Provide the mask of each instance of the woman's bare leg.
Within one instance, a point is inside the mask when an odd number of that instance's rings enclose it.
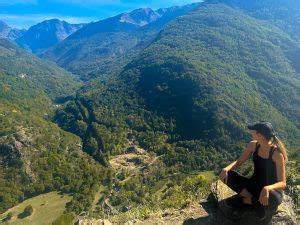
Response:
[[[252,197],[251,193],[250,193],[244,188],[239,194],[244,197],[243,200],[244,203],[247,204],[252,204],[251,201]]]

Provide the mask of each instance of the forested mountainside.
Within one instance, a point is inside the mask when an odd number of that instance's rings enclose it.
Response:
[[[0,78],[4,79],[19,80],[25,83],[29,83],[31,85],[35,88],[43,91],[53,100],[59,97],[68,95],[72,93],[80,87],[80,83],[77,78],[73,75],[56,66],[52,63],[47,63],[34,56],[5,39],[0,39],[0,55],[1,59],[0,64],[0,73],[7,75]],[[21,90],[22,88],[18,89],[13,83],[12,86],[13,89]],[[17,97],[23,97],[21,95]],[[15,100],[19,100],[16,97]]]
[[[151,42],[164,25],[173,19],[188,12],[200,4],[196,3],[179,7],[173,7],[162,9],[154,10],[147,8],[138,9],[128,13],[123,13],[119,15],[87,25],[44,53],[42,57],[55,62],[60,66],[76,74],[80,75],[81,79],[85,80],[122,70],[122,67],[128,63],[131,59]]]
[[[26,199],[36,195],[54,190],[75,193],[73,203],[69,207],[75,207],[78,198],[83,197],[89,199],[88,192],[93,193],[92,188],[104,178],[102,167],[91,160],[81,149],[81,142],[80,138],[61,129],[55,124],[46,119],[56,108],[53,101],[58,97],[73,95],[75,89],[81,85],[71,74],[40,60],[21,49],[7,40],[0,39],[0,150],[0,213]],[[79,202],[83,205],[87,203]]]
[[[73,194],[73,199],[65,208],[78,214],[84,211],[98,218],[117,216],[122,219],[146,217],[152,212],[185,207],[192,202],[199,202],[208,195],[210,184],[220,170],[239,155],[252,138],[245,126],[250,122],[261,120],[271,121],[280,138],[286,143],[291,161],[288,167],[288,193],[296,200],[299,192],[292,191],[299,180],[295,178],[299,170],[300,125],[299,120],[300,110],[299,43],[296,17],[299,13],[298,2],[289,0],[261,1],[208,0],[200,4],[156,10],[140,9],[87,25],[45,52],[42,56],[75,73],[77,77],[49,63],[43,62],[8,42],[0,40],[0,78],[4,87],[0,91],[0,146],[2,150],[0,157],[0,197],[4,201],[0,205],[2,211],[28,197],[55,190]],[[241,170],[246,175],[251,174],[252,166],[248,164]]]
[[[255,18],[268,21],[270,23],[279,27],[282,31],[287,33],[295,41],[299,43],[300,37],[300,2],[296,0],[286,0],[262,1],[256,0],[252,1],[248,0],[243,1],[229,0],[210,0],[206,2],[217,3],[222,3],[243,11],[245,13]],[[295,69],[299,73],[300,71],[300,65],[299,61],[300,55],[300,51],[299,46],[293,49],[288,53],[288,57]]]
[[[266,20],[271,22],[275,24],[288,33],[299,40],[300,30],[300,19],[299,21],[300,15],[299,11],[300,9],[300,2],[297,0],[266,0],[262,1],[256,0],[251,1],[249,0],[245,0],[241,1],[237,0],[209,0],[206,2],[213,3],[221,3],[226,4],[237,9],[241,9],[244,12],[256,18]]]
[[[160,179],[169,179],[179,185],[173,178],[167,178],[174,170],[183,173],[202,170],[218,170],[239,155],[251,137],[246,128],[248,121],[267,120],[274,124],[280,138],[284,140],[294,158],[299,145],[299,95],[300,85],[299,74],[289,58],[289,53],[300,45],[289,35],[270,22],[259,20],[223,4],[205,4],[197,9],[172,21],[158,34],[154,41],[129,63],[122,72],[92,80],[77,92],[77,96],[56,112],[54,119],[63,129],[74,133],[83,138],[83,149],[104,165],[110,165],[111,158],[122,153],[128,139],[159,156],[163,163]],[[158,207],[175,206],[170,203],[171,199],[182,199],[185,191],[176,191],[172,187],[167,196],[161,197],[165,204],[154,204],[153,199],[145,201],[144,195],[151,196],[153,190],[151,185],[142,188],[132,184],[138,180],[132,179],[128,181],[131,188],[119,186],[109,198],[116,206],[135,206],[151,202]],[[160,181],[157,177],[149,180],[154,186]],[[125,200],[124,195],[132,197]],[[133,193],[142,193],[138,197]]]
[[[64,115],[61,122],[67,130],[74,131],[72,127],[78,125],[77,134],[85,134],[85,128],[81,131],[79,127],[87,122],[96,122],[100,125],[121,132],[122,128],[135,131],[137,136],[144,132],[153,132],[166,137],[167,142],[174,143],[185,140],[201,140],[206,143],[210,143],[219,150],[232,151],[235,144],[242,140],[246,140],[248,135],[245,131],[246,122],[262,119],[271,120],[279,131],[283,138],[290,137],[286,140],[295,146],[299,132],[299,107],[299,77],[285,54],[297,44],[292,39],[277,28],[243,14],[227,6],[221,5],[207,5],[177,19],[166,27],[151,45],[144,50],[137,58],[127,65],[124,71],[118,75],[95,81],[86,86],[78,93],[77,98],[68,105],[65,112],[61,111],[57,115]],[[99,151],[106,152],[109,150],[102,147]],[[148,147],[156,145],[149,142]],[[80,109],[82,105],[87,111]],[[116,140],[121,142],[121,137]]]
[[[16,42],[23,48],[27,50],[36,54],[41,54],[47,49],[53,46],[61,41],[84,26],[86,24],[72,24],[65,22],[67,21],[62,21],[58,19],[52,19],[50,20],[46,20],[31,27],[26,31],[23,35],[16,39]]]

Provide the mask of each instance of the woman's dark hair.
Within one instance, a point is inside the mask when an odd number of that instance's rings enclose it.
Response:
[[[282,153],[284,158],[287,161],[288,160],[287,151],[285,146],[281,140],[274,134],[272,138],[273,138],[273,139],[272,143],[276,145],[281,153]]]
[[[253,130],[254,130],[258,133],[264,136],[266,140],[270,141],[271,139],[274,146],[275,144],[281,153],[282,153],[285,160],[288,160],[287,151],[285,146],[281,140],[278,137],[275,132],[271,123],[265,121],[262,121],[254,123],[247,125],[248,129]]]

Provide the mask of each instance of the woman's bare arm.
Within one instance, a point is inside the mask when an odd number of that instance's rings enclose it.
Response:
[[[239,159],[233,162],[226,167],[222,170],[219,176],[220,180],[224,182],[225,183],[227,183],[227,177],[228,179],[227,172],[230,170],[235,169],[241,166],[250,156],[253,152],[254,152],[255,148],[257,142],[256,141],[253,141],[249,142],[246,148],[242,154],[239,158]]]
[[[224,169],[228,171],[230,170],[239,168],[240,166],[244,164],[244,162],[248,160],[252,153],[254,152],[255,148],[257,142],[256,141],[253,141],[249,142],[246,148],[242,154],[237,160],[230,164],[226,167]]]

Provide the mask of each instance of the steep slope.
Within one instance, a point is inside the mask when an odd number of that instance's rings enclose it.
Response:
[[[0,38],[7,38],[13,40],[14,40],[22,36],[26,31],[25,29],[19,30],[21,29],[14,29],[10,27],[4,22],[0,20]]]
[[[18,79],[25,83],[29,83],[36,88],[38,88],[43,91],[52,99],[71,94],[78,88],[80,84],[74,75],[71,74],[56,66],[52,63],[47,63],[28,53],[14,44],[4,39],[0,39],[0,58],[1,56],[0,65],[0,72],[5,74],[12,79]]]
[[[278,26],[288,33],[292,36],[299,39],[300,35],[300,2],[297,0],[266,0],[262,1],[258,0],[245,0],[241,1],[237,0],[206,0],[206,2],[213,3],[222,3],[228,5],[237,9],[241,9],[246,13],[256,18],[270,21]]]
[[[20,46],[36,54],[39,54],[61,41],[84,26],[84,24],[70,24],[64,21],[61,21],[57,19],[52,19],[50,20],[46,20],[31,27],[20,37],[16,41]]]
[[[103,172],[102,168],[81,151],[81,138],[60,129],[57,125],[46,119],[57,107],[53,104],[53,100],[66,95],[72,95],[74,91],[80,84],[68,73],[52,65],[40,60],[21,49],[7,40],[1,39],[0,44],[0,164],[0,213],[22,201],[30,197],[54,190],[75,194],[68,208],[75,210],[83,210],[90,201],[78,202],[78,196],[84,196],[87,200],[89,191],[93,195],[92,189],[97,182],[101,182]],[[89,190],[84,194],[81,190]],[[80,168],[75,165],[80,164]]]
[[[299,43],[300,37],[300,2],[297,0],[263,0],[265,1],[253,0],[255,1],[249,0],[240,1],[232,0],[207,0],[207,2],[214,3],[222,3],[230,6],[236,9],[242,10],[245,13],[253,17],[260,19],[265,20],[277,26],[282,30],[291,36],[295,41]],[[298,73],[300,73],[300,65],[299,60],[300,54],[300,50],[299,46],[289,51],[288,56],[292,64]]]
[[[211,105],[219,105],[226,115],[239,114],[234,117],[238,118],[245,113],[249,116],[257,114],[255,107],[251,109],[246,104],[253,101],[253,93],[258,92],[257,98],[263,103],[265,98],[280,112],[289,118],[299,127],[299,76],[291,64],[287,56],[289,52],[299,46],[286,34],[262,21],[256,20],[238,13],[228,8],[228,13],[233,12],[233,16],[228,16],[217,8],[210,7],[203,11],[199,10],[200,17],[192,13],[187,17],[182,17],[177,20],[159,35],[158,40],[140,55],[139,59],[126,67],[137,72],[139,83],[135,86],[140,89],[140,94],[149,99],[151,106],[158,107],[171,101],[161,101],[160,97],[165,95],[164,89],[161,93],[155,89],[155,85],[162,85],[166,82],[167,96],[171,96],[177,92],[168,89],[173,86],[168,85],[169,78],[162,72],[161,65],[170,73],[170,79],[174,79],[173,71],[177,73],[181,71],[185,72],[187,67],[192,75],[188,76],[185,80],[198,85],[196,89],[207,88],[211,91],[204,94],[209,94],[215,102],[218,98],[220,102]],[[212,17],[209,13],[214,12],[222,14],[223,18],[218,17]],[[185,94],[193,91],[190,85],[186,85],[188,89],[182,90]],[[194,104],[198,93],[191,93],[190,98],[194,98]],[[234,18],[240,18],[241,22],[235,22]],[[166,105],[164,109],[169,109],[171,105]],[[183,103],[176,98],[177,103]],[[155,100],[155,93],[159,98]],[[131,72],[124,77],[132,75]],[[135,80],[131,76],[129,79]],[[190,108],[189,112],[194,112]],[[162,108],[160,111],[165,112]]]
[[[80,75],[83,80],[87,80],[93,77],[97,77],[105,74],[109,74],[116,71],[121,71],[123,66],[131,60],[133,56],[139,52],[151,42],[155,36],[161,29],[164,24],[177,17],[186,13],[196,7],[199,4],[193,4],[180,7],[173,7],[154,11],[148,8],[142,9],[138,9],[128,13],[124,13],[98,22],[89,24],[60,43],[50,49],[41,56],[41,57],[54,61],[59,65],[72,72]]]
[[[164,156],[164,162],[168,165],[180,164],[188,170],[199,168],[213,168],[208,158],[212,157],[215,166],[220,162],[220,166],[228,156],[225,152],[239,152],[250,137],[245,125],[250,121],[267,120],[274,124],[280,135],[292,148],[299,145],[299,99],[300,81],[298,75],[285,54],[298,45],[289,36],[271,24],[250,17],[227,6],[215,4],[207,4],[168,24],[149,47],[124,68],[123,72],[118,75],[95,80],[81,89],[76,98],[63,110],[58,110],[55,120],[65,129],[80,135],[84,140],[84,147],[87,152],[102,159],[111,154],[117,154],[120,150],[117,146],[121,146],[129,137],[133,138],[142,146]],[[217,149],[221,154],[212,150]]]
[[[200,78],[198,84],[209,88],[212,99],[221,101],[212,105],[222,106],[218,110],[225,110],[225,115],[240,114],[235,116],[236,120],[245,113],[250,116],[252,111],[253,116],[258,113],[255,104],[251,107],[244,105],[253,101],[253,92],[257,92],[257,97],[263,104],[265,98],[280,112],[289,118],[299,127],[299,77],[289,60],[286,54],[299,46],[288,35],[264,22],[256,20],[234,11],[229,8],[221,8],[210,6],[196,13],[179,19],[160,34],[159,41],[152,44],[151,48],[145,51],[138,61],[137,65],[151,65],[151,62],[169,62],[165,58],[175,61],[171,65],[189,64],[197,69],[199,73],[190,77],[191,82]],[[140,83],[136,86],[141,89],[141,94],[147,96],[150,100],[150,95],[145,94],[150,81],[154,80],[154,86],[163,83],[163,77],[160,71],[160,66],[154,63],[153,66],[146,66],[138,76]],[[210,12],[217,13],[215,17],[211,16]],[[181,60],[185,63],[176,63],[177,59]],[[155,88],[150,84],[150,92]],[[233,16],[225,15],[232,12]],[[154,54],[160,50],[160,55]],[[233,21],[237,18],[242,21]]]

